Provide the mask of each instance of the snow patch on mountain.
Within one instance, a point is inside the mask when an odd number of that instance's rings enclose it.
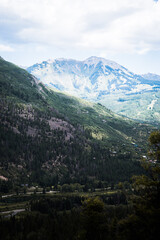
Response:
[[[157,101],[157,99],[153,99],[155,100],[152,100],[151,104],[149,104],[147,109],[149,110],[153,110],[153,108],[155,104]]]

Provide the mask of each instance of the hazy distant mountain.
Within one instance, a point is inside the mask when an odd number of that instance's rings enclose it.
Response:
[[[160,81],[160,75],[155,74],[151,73],[147,73],[149,74],[143,74],[142,77],[146,79],[156,81]]]
[[[83,61],[78,61],[71,59],[60,59],[50,60],[31,66],[26,70],[34,75],[41,81],[49,87],[83,98],[103,103],[107,107],[118,113],[137,119],[151,121],[159,121],[160,117],[159,110],[159,97],[160,81],[147,79],[142,76],[133,73],[115,62],[107,60],[103,58],[91,57]]]

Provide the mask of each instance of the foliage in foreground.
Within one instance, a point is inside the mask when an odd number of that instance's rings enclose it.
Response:
[[[103,195],[99,198],[90,198],[84,199],[80,197],[65,197],[56,201],[52,199],[43,199],[30,202],[31,211],[18,216],[14,216],[9,219],[5,219],[1,218],[0,223],[1,230],[0,234],[2,239],[11,239],[15,240],[20,239],[28,240],[49,239],[62,239],[101,240],[105,239],[114,240],[138,240],[142,239],[151,240],[155,240],[160,233],[159,223],[160,219],[160,158],[159,154],[160,146],[160,132],[153,132],[150,137],[150,157],[143,165],[147,172],[147,175],[142,175],[137,177],[133,177],[133,184],[134,192],[130,195],[126,194],[126,198],[129,202],[120,202],[117,204],[109,205],[106,201],[105,195]]]

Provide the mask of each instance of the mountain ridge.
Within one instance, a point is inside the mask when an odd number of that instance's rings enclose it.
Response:
[[[149,73],[141,75],[143,78],[154,81],[160,81],[160,75],[152,73]]]

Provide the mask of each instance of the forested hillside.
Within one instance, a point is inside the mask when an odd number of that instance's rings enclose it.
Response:
[[[48,186],[67,183],[73,183],[77,182],[81,184],[91,183],[92,184],[98,181],[104,181],[110,184],[122,181],[129,180],[132,174],[143,172],[138,161],[137,161],[146,150],[148,135],[153,128],[148,125],[144,125],[119,116],[113,113],[100,104],[95,104],[56,92],[46,88],[43,84],[37,82],[35,78],[24,70],[10,63],[5,61],[1,57],[0,62],[0,164],[0,175],[6,192],[15,185],[27,184],[31,185],[34,183],[43,186]]]

